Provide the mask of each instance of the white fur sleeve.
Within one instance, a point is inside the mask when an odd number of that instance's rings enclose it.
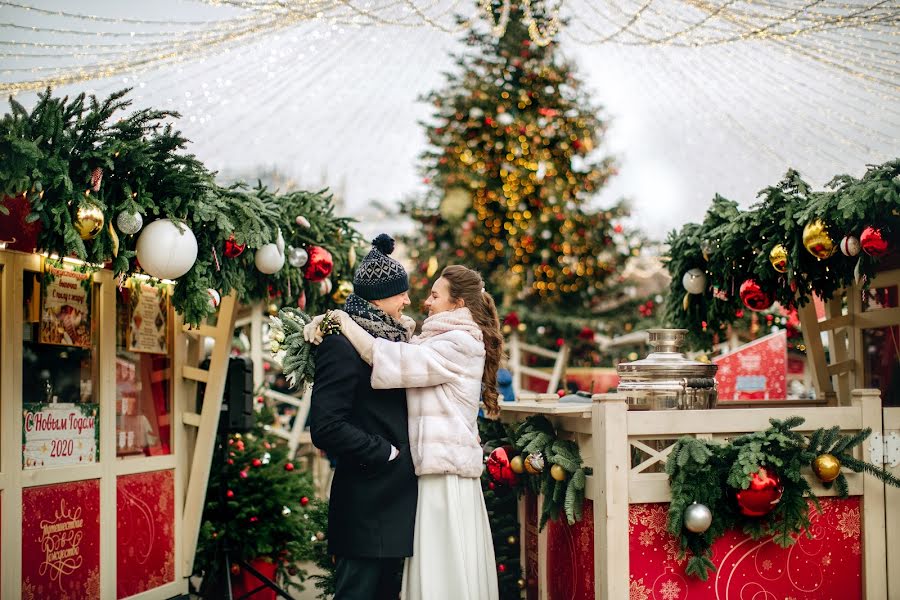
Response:
[[[411,388],[432,387],[460,378],[465,364],[465,357],[458,346],[450,340],[434,340],[424,344],[412,344],[376,339],[373,350],[373,368],[371,380],[372,387],[376,389]]]

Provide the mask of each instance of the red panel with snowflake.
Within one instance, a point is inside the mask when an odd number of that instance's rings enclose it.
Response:
[[[26,600],[52,599],[63,600],[100,597],[100,517],[100,480],[86,480],[52,485],[25,488],[22,492],[22,597]]]
[[[717,569],[705,583],[684,574],[685,560],[678,560],[678,541],[666,531],[667,504],[640,504],[630,506],[629,515],[630,583],[630,600],[714,600],[756,598],[775,598],[787,600],[820,600],[827,597],[854,600],[862,598],[862,572],[860,518],[860,502],[858,498],[840,500],[827,498],[821,500],[823,514],[818,514],[813,507],[810,512],[812,540],[802,537],[790,548],[782,549],[768,539],[755,541],[737,531],[730,531],[713,545],[713,561]]]
[[[583,519],[569,527],[563,515],[559,521],[550,521],[547,526],[547,583],[549,600],[594,600],[594,541],[593,502],[585,499],[583,510]]]
[[[174,581],[174,476],[171,470],[158,471],[117,477],[117,597],[121,598],[134,595]]]
[[[524,495],[525,513],[524,555],[525,553],[524,570],[526,581],[525,595],[527,600],[539,600],[539,551],[538,510],[537,495],[528,490]]]
[[[782,399],[787,398],[786,374],[787,370],[787,335],[785,329],[750,342],[732,352],[713,359],[718,366],[716,377],[718,384],[718,398],[720,402],[735,401]]]

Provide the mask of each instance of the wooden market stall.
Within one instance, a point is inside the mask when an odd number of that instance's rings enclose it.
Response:
[[[76,260],[55,261],[39,254],[0,250],[0,477],[2,508],[0,583],[4,598],[90,597],[95,598],[171,598],[187,593],[213,448],[234,319],[234,296],[223,298],[216,323],[191,330],[185,328],[168,300],[169,286],[150,286],[138,279],[117,282],[109,269],[87,269]],[[198,368],[206,336],[215,340],[208,370]],[[207,382],[201,412],[197,412],[196,382]],[[69,292],[64,308],[53,299]]]
[[[687,411],[629,411],[624,396],[613,394],[596,395],[590,404],[562,404],[545,395],[541,402],[523,401],[502,405],[502,420],[515,423],[535,414],[548,416],[561,438],[576,441],[586,465],[594,470],[587,480],[583,519],[571,526],[553,520],[541,531],[537,530],[542,498],[528,493],[520,503],[523,574],[527,600],[691,598],[865,598],[869,599],[900,598],[900,578],[888,568],[900,559],[900,507],[896,502],[896,491],[870,475],[847,473],[851,496],[845,500],[837,499],[808,473],[814,492],[823,498],[824,512],[813,519],[814,540],[803,540],[785,550],[764,539],[756,542],[740,532],[730,531],[712,547],[717,570],[706,583],[686,575],[677,551],[677,540],[666,531],[667,502],[671,499],[667,474],[661,469],[676,440],[683,436],[720,440],[767,428],[769,417],[782,419],[796,415],[806,419],[801,432],[839,424],[846,433],[868,428],[896,437],[900,414],[897,409],[885,409],[884,419],[878,390],[853,390],[849,406]],[[879,446],[868,444],[865,458],[880,463]],[[900,473],[900,461],[887,460],[895,475]]]

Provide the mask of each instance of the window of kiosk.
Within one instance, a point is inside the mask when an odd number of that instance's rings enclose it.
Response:
[[[900,326],[890,326],[863,330],[863,341],[865,364],[864,370],[866,377],[865,387],[878,388],[881,392],[884,406],[900,406]],[[897,285],[875,288],[866,291],[863,298],[864,308],[867,312],[871,312],[897,307],[900,303],[900,292]]]
[[[99,412],[97,384],[99,380],[99,284],[95,283],[91,269],[82,264],[44,259],[41,272],[25,270],[23,274],[23,304],[24,314],[22,335],[23,469],[67,467],[99,462]]]
[[[171,361],[169,357],[169,328],[170,314],[168,286],[157,287],[133,278],[117,292],[117,335],[115,367],[116,379],[116,451],[118,457],[163,455],[171,453]]]

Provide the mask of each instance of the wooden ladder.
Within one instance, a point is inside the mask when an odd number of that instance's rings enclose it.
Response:
[[[184,429],[182,438],[190,451],[186,458],[190,465],[186,479],[186,489],[183,508],[182,553],[185,574],[192,574],[194,560],[202,518],[226,379],[236,313],[236,293],[232,293],[222,298],[216,317],[215,325],[206,324],[193,328],[178,321],[180,328],[177,351],[184,359],[175,363],[176,367],[181,364],[180,374],[183,394],[181,420]],[[204,357],[204,344],[207,337],[212,338],[214,345],[210,357],[208,370],[199,366]],[[205,383],[201,413],[196,412],[197,383]]]
[[[508,341],[509,349],[509,367],[513,377],[513,387],[517,400],[523,392],[522,383],[523,375],[531,376],[547,382],[546,393],[554,393],[558,390],[568,362],[569,352],[569,344],[563,344],[557,352],[522,342],[517,333],[512,333]],[[555,360],[553,370],[549,374],[543,370],[537,369],[527,366],[524,362],[526,353],[538,355]]]

